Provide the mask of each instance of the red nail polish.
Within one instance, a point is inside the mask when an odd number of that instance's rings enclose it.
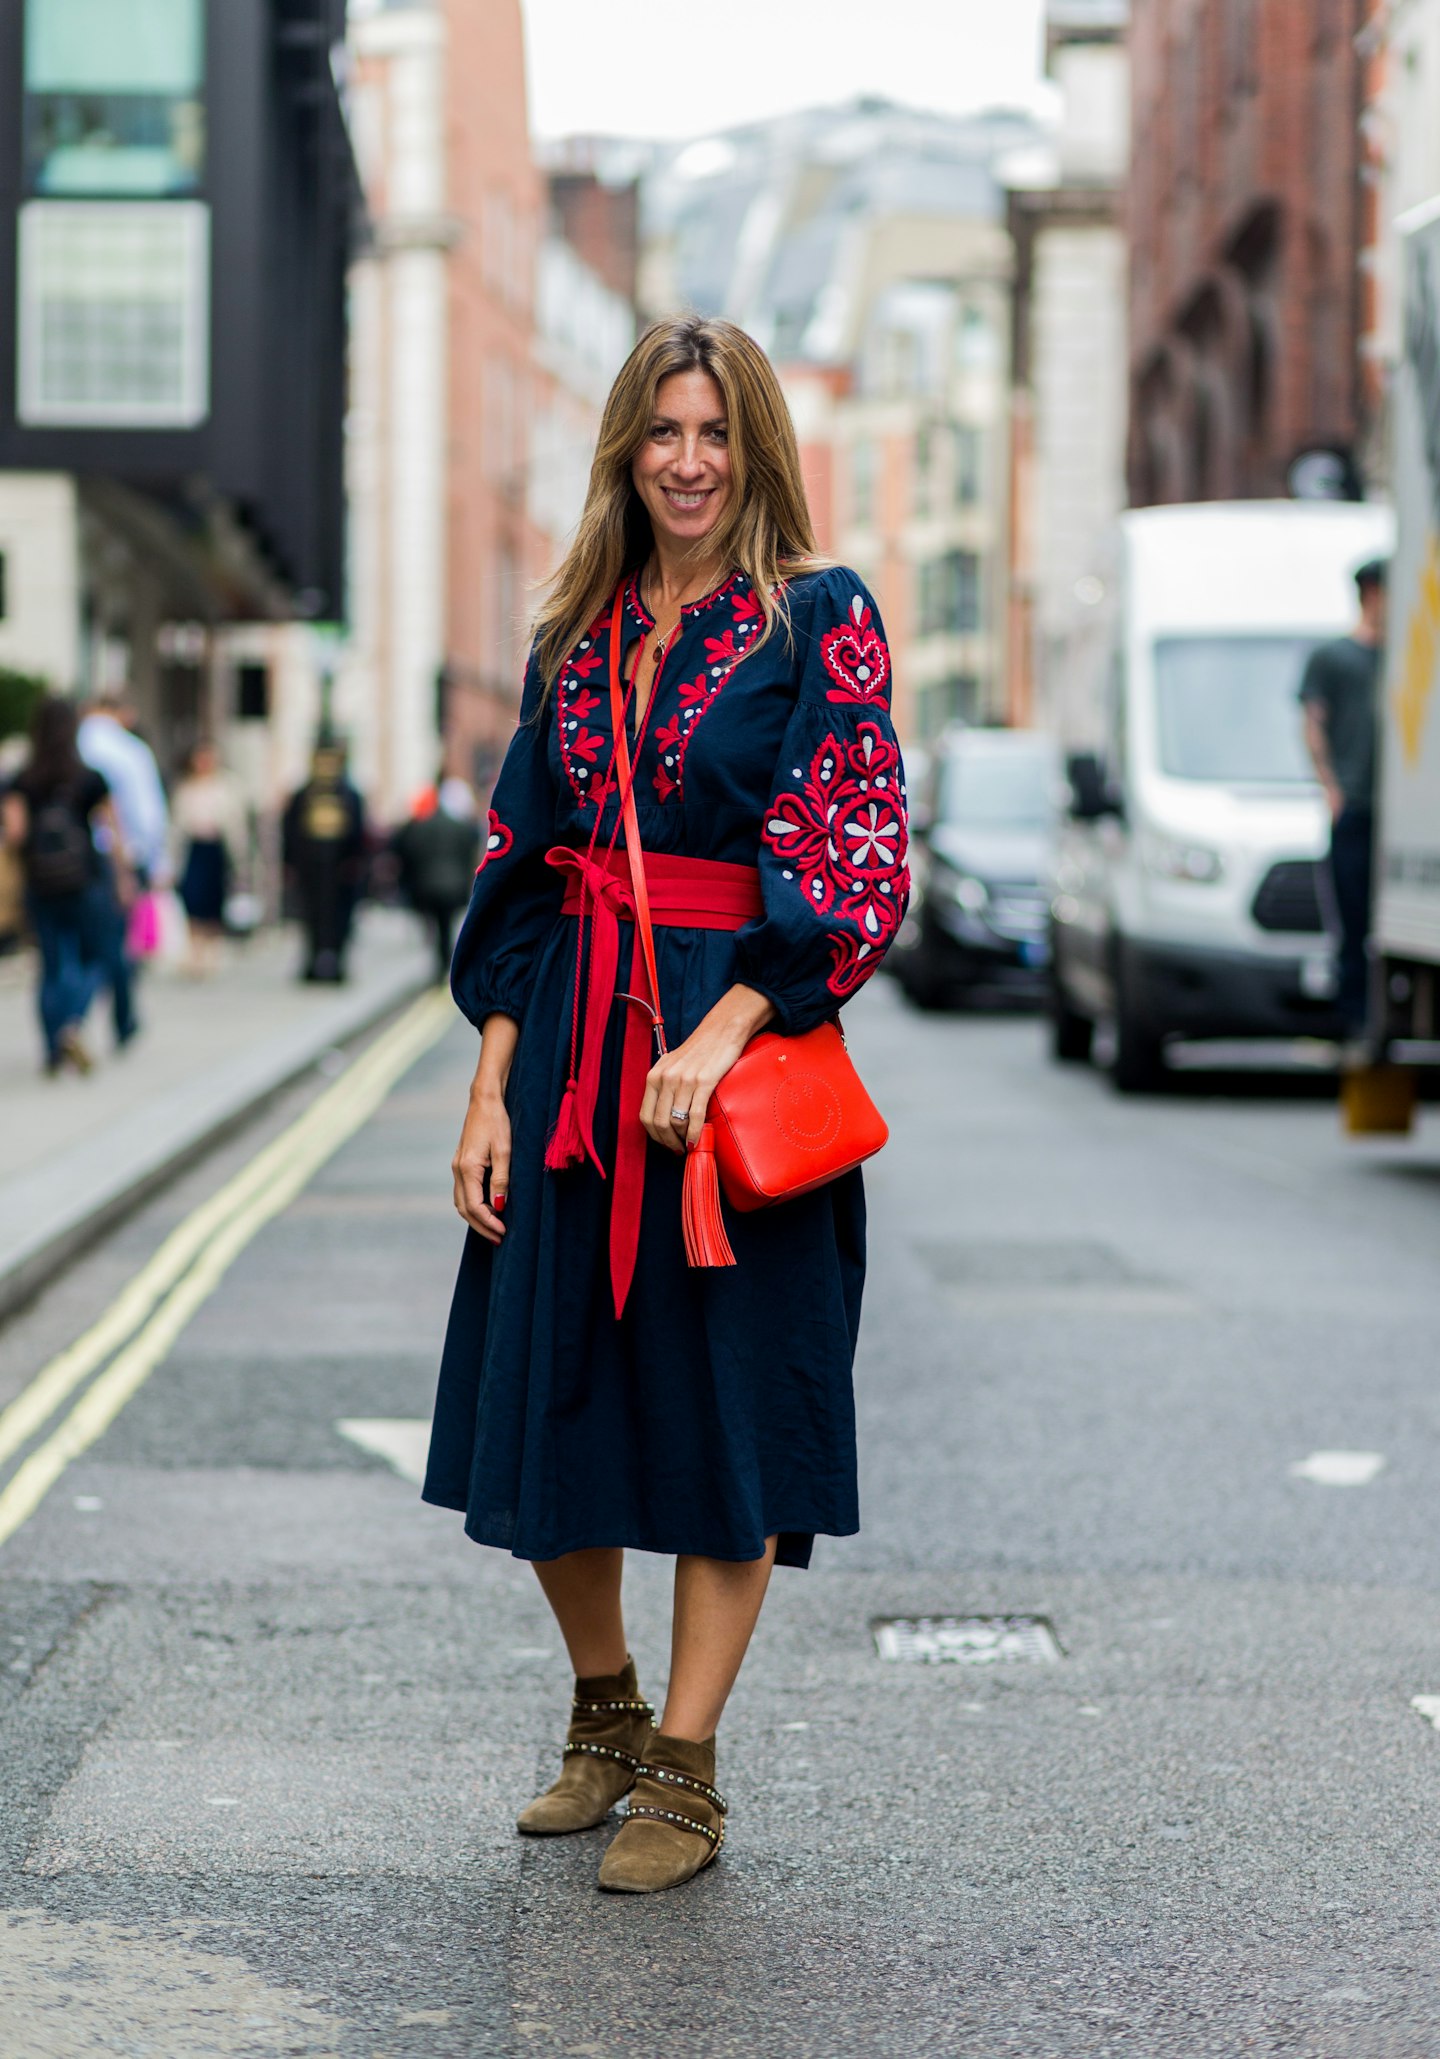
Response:
[[[498,1216],[504,1216],[507,1199],[506,1194],[497,1194],[492,1197],[492,1210]]]

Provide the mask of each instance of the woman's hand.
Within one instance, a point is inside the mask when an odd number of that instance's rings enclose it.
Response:
[[[653,1140],[680,1156],[698,1142],[712,1092],[741,1054],[749,1040],[774,1017],[774,1006],[756,990],[736,984],[715,1004],[685,1042],[659,1060],[648,1075],[639,1120]],[[686,1114],[685,1124],[672,1120],[672,1114]]]
[[[509,1017],[496,1015],[487,1018],[482,1031],[481,1053],[459,1142],[452,1163],[454,1201],[458,1214],[484,1239],[497,1246],[505,1236],[502,1218],[508,1196],[511,1155],[511,1124],[503,1095],[518,1036],[518,1025]]]

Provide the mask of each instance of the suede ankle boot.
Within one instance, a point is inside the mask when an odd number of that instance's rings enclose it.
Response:
[[[637,1771],[624,1822],[606,1852],[599,1871],[598,1885],[609,1892],[652,1893],[685,1883],[716,1857],[724,1843],[726,1802],[713,1785],[716,1765],[715,1738],[699,1743],[654,1732]]]
[[[599,1824],[633,1785],[635,1770],[651,1736],[654,1708],[640,1697],[634,1662],[629,1659],[619,1675],[577,1678],[570,1725],[560,1777],[549,1790],[530,1803],[517,1818],[520,1832],[535,1835],[556,1835],[586,1830]]]

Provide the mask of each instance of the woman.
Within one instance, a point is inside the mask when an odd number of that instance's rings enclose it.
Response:
[[[245,824],[240,797],[213,744],[202,742],[191,753],[186,774],[175,792],[172,815],[177,834],[184,840],[179,892],[188,919],[190,950],[188,969],[195,977],[206,977],[218,967],[223,931],[224,905],[233,868],[235,846],[243,840]]]
[[[78,714],[71,701],[51,695],[40,702],[32,723],[30,760],[4,798],[4,838],[22,857],[27,912],[40,952],[39,1012],[45,1044],[45,1071],[54,1076],[68,1063],[84,1074],[93,1062],[83,1036],[84,1021],[96,991],[103,954],[97,941],[114,908],[113,895],[129,898],[129,876],[117,857],[114,884],[95,845],[93,828],[105,823],[117,853],[121,847],[107,781],[81,760],[77,745]]]
[[[774,1563],[805,1566],[816,1534],[857,1529],[852,1363],[864,1273],[864,1212],[858,1173],[761,1215],[731,1215],[733,1270],[689,1270],[681,1233],[681,1179],[715,1084],[766,1026],[802,1033],[827,1019],[881,961],[905,907],[903,787],[888,711],[889,661],[874,605],[854,574],[816,560],[794,434],[778,383],[763,353],[740,329],[698,317],[657,324],[640,340],[608,400],[578,536],[541,610],[520,721],[495,791],[486,848],[455,957],[452,986],[482,1045],[454,1170],[456,1205],[469,1227],[440,1377],[425,1498],[466,1512],[467,1534],[533,1561],[578,1677],[561,1778],[520,1815],[533,1834],[585,1829],[634,1788],[627,1820],[604,1856],[601,1887],[646,1892],[690,1879],[723,1842],[724,1802],[715,1789],[715,1730],[751,1635]],[[687,881],[701,913],[667,922],[656,907],[659,988],[673,1048],[646,1071],[628,1000],[613,1005],[605,958],[620,929],[614,997],[629,996],[632,931],[607,683],[613,596],[617,589],[634,794],[647,869]],[[671,1674],[657,1731],[641,1695],[622,1626],[622,1550],[625,1545],[677,1556]]]

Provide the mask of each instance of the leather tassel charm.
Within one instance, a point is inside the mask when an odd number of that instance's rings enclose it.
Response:
[[[547,1146],[544,1162],[548,1170],[562,1170],[582,1162],[585,1155],[583,1141],[579,1130],[577,1106],[577,1083],[572,1077],[566,1085],[555,1125]]]
[[[683,1180],[682,1221],[686,1253],[689,1266],[707,1268],[735,1266],[736,1258],[728,1240],[721,1210],[713,1125],[703,1125],[698,1143],[687,1154]]]

